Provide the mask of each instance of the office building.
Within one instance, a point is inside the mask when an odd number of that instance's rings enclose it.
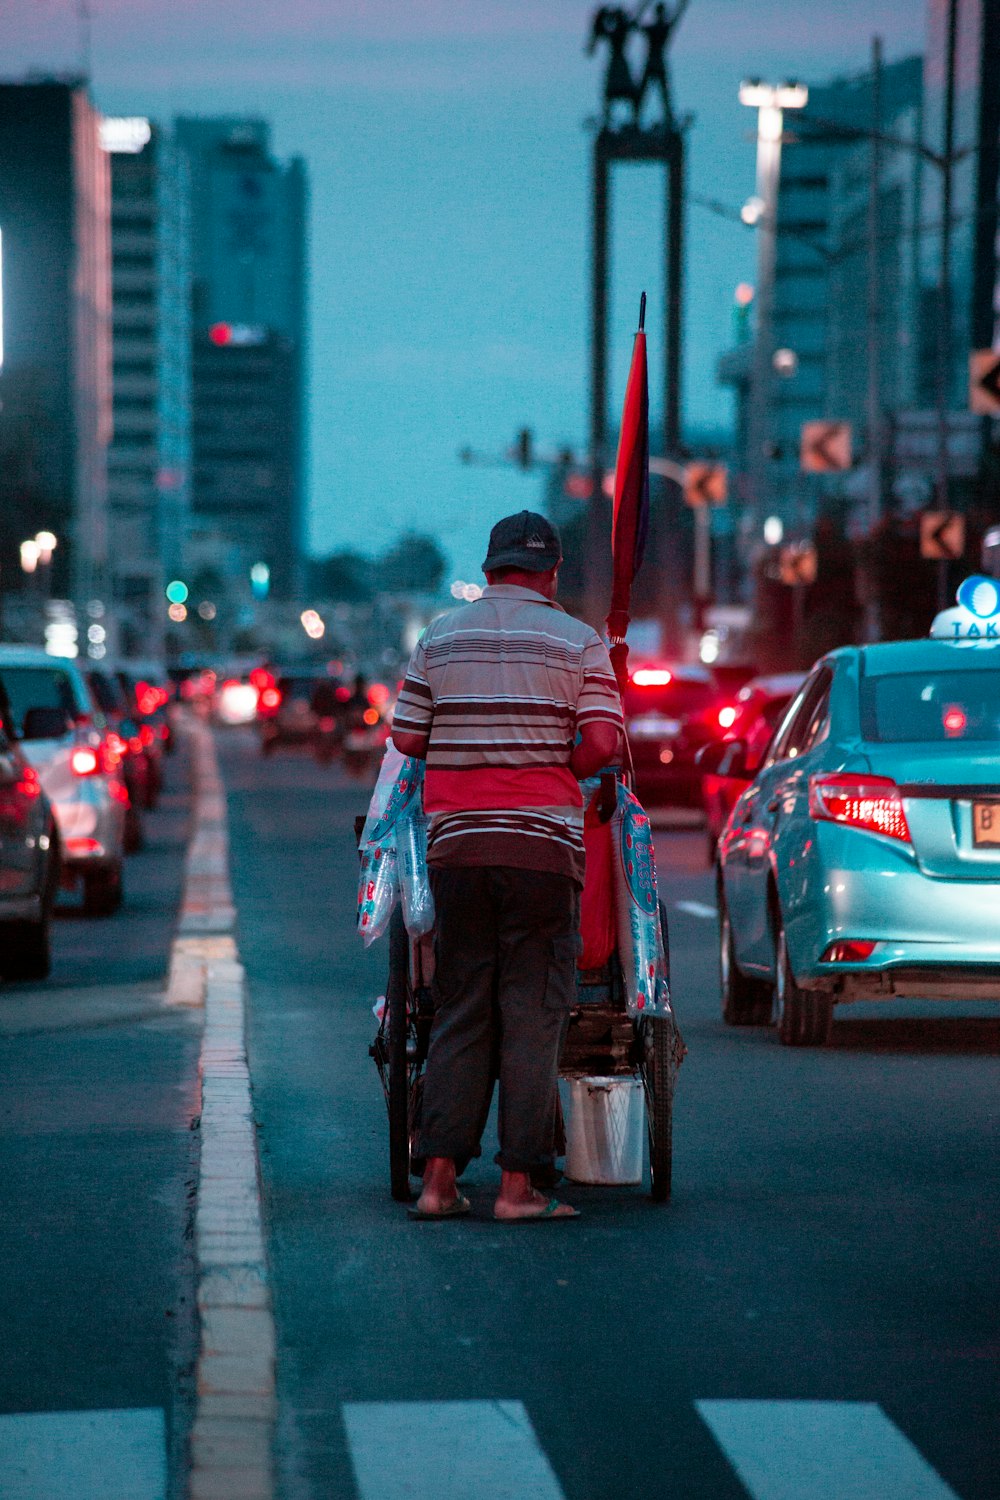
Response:
[[[946,116],[950,18],[954,17],[953,203],[951,249],[950,345],[948,398],[953,410],[967,407],[968,356],[971,350],[994,346],[1000,315],[997,292],[998,174],[1000,166],[1000,0],[928,0],[924,106],[924,141],[934,152],[945,154],[947,135]],[[924,170],[924,218],[927,226],[920,239],[921,278],[924,288],[924,324],[925,346],[923,396],[927,405],[935,400],[937,368],[935,352],[939,328],[942,201],[942,172],[929,164]]]
[[[191,343],[187,160],[162,129],[142,118],[103,119],[100,134],[112,166],[113,438],[109,453],[109,493],[112,590],[124,648],[153,653],[162,648],[166,582],[183,571],[185,532],[190,500],[191,441],[190,394]]]
[[[2,360],[0,371],[0,579],[6,592],[21,584],[19,544],[43,529],[54,533],[58,541],[44,580],[45,591],[83,603],[104,597],[108,581],[107,448],[111,432],[110,202],[108,160],[99,143],[99,119],[80,80],[0,83],[0,231],[2,250]]]
[[[191,174],[193,306],[193,464],[191,545],[202,569],[223,575],[230,595],[249,597],[249,569],[256,564],[266,565],[275,595],[288,597],[296,593],[302,557],[305,501],[306,179],[302,161],[278,162],[271,153],[269,125],[259,119],[178,119],[175,134],[189,161]]]

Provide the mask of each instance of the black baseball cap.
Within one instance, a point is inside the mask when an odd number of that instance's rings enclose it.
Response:
[[[558,531],[546,517],[528,510],[524,510],[516,514],[505,517],[495,524],[490,534],[487,556],[482,566],[484,573],[510,567],[538,573],[548,572],[562,560],[561,540]]]

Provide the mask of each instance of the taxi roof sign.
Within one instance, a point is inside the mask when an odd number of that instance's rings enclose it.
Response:
[[[931,638],[961,642],[992,641],[1000,642],[1000,581],[985,575],[973,575],[963,581],[957,592],[957,605],[938,614],[931,625]]]

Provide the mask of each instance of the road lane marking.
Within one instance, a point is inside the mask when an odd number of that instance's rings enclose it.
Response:
[[[0,1416],[0,1495],[7,1500],[110,1500],[165,1500],[167,1478],[164,1412],[158,1408],[9,1414]]]
[[[200,1344],[196,1370],[197,1403],[190,1437],[189,1500],[215,1500],[223,1494],[245,1500],[271,1500],[274,1484],[271,1446],[276,1412],[275,1375],[276,1346],[259,1187],[259,1167],[246,1039],[246,983],[234,936],[235,914],[229,877],[226,802],[211,731],[204,724],[189,720],[195,783],[194,831],[187,857],[180,922],[171,957],[169,991],[172,1004],[205,1009],[199,1068],[201,1155],[195,1214]]]
[[[702,919],[715,919],[717,915],[717,908],[713,905],[691,900],[674,902],[675,909]]]
[[[699,1400],[694,1404],[753,1500],[888,1500],[958,1500],[954,1493],[876,1403],[821,1401]]]
[[[350,1403],[342,1408],[360,1500],[481,1500],[564,1500],[562,1490],[537,1439],[527,1412],[521,1401],[471,1401]]]

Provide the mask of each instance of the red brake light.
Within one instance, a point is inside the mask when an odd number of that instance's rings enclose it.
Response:
[[[821,957],[821,962],[840,963],[855,963],[867,960],[876,947],[876,942],[872,940],[838,940],[828,945]]]
[[[24,766],[21,776],[15,785],[14,790],[25,798],[34,799],[41,795],[41,784],[37,773],[32,766]]]
[[[947,708],[943,718],[943,727],[948,737],[955,737],[962,734],[967,726],[967,715],[960,706],[952,705]]]
[[[379,682],[373,682],[368,691],[368,699],[370,704],[377,708],[384,706],[388,701],[390,694],[389,689],[386,684]]]
[[[280,691],[276,687],[267,687],[260,693],[259,702],[261,709],[266,710],[274,710],[280,705],[282,698]]]
[[[379,723],[381,716],[377,708],[371,707],[364,711],[363,717],[363,721],[367,726],[372,727]]]
[[[152,727],[146,724],[140,725],[139,734],[141,744],[146,747],[153,743],[154,737],[154,732]]]
[[[74,774],[81,777],[94,774],[100,769],[100,759],[96,750],[88,747],[81,747],[74,750],[71,755],[71,767]]]
[[[724,730],[730,729],[735,722],[738,716],[738,709],[733,705],[726,705],[717,712],[717,721],[720,728]]]
[[[636,686],[642,687],[651,686],[666,686],[672,681],[673,674],[667,669],[644,667],[636,670],[632,675],[631,681]]]
[[[843,772],[809,777],[809,811],[812,818],[832,821],[909,843],[911,836],[899,788],[891,778],[863,773]]]
[[[351,689],[345,685],[339,685],[335,691],[335,696],[338,702],[345,702],[349,701],[352,695]]]

